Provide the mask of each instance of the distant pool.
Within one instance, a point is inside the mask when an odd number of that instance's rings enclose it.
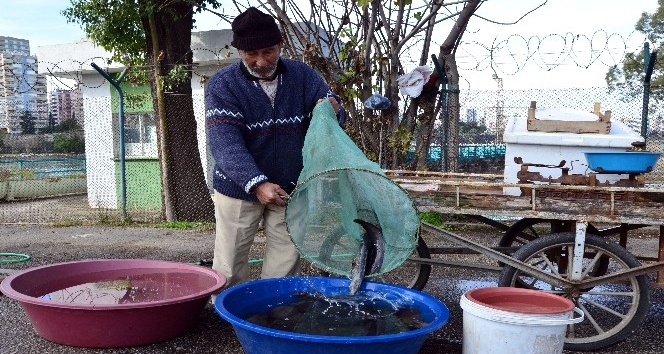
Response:
[[[463,144],[459,146],[458,162],[479,159],[500,158],[504,158],[506,147],[504,144]],[[440,161],[442,156],[442,148],[439,146],[432,146],[429,150],[429,154],[428,159],[429,163]],[[413,159],[414,151],[408,151],[407,160]]]
[[[41,158],[0,159],[0,172],[9,170],[16,179],[23,179],[26,175],[30,174],[31,178],[64,177],[74,175],[81,175],[86,173],[86,159],[83,157]]]

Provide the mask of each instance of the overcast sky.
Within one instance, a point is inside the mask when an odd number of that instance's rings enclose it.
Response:
[[[581,87],[592,87],[605,86],[604,76],[609,66],[620,62],[625,51],[632,52],[643,47],[643,36],[633,32],[635,24],[643,11],[653,13],[657,8],[657,0],[548,0],[546,5],[514,25],[497,25],[474,16],[464,37],[465,46],[457,55],[462,77],[462,88],[481,89],[495,89],[498,82],[492,78],[494,73],[501,78],[505,89]],[[38,46],[73,42],[84,37],[83,31],[75,24],[68,24],[60,12],[69,5],[69,0],[2,0],[2,8],[0,12],[0,35],[28,39],[34,53]],[[491,0],[482,5],[477,14],[497,22],[513,22],[526,11],[545,0]],[[229,28],[227,24],[214,15],[198,16],[198,30]],[[491,69],[488,48],[509,38],[510,44],[494,54],[498,66]],[[437,46],[447,34],[443,28],[436,36]],[[569,44],[572,37],[577,38],[573,49]],[[546,36],[553,34],[561,36]]]

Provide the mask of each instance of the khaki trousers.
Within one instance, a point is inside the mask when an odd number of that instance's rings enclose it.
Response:
[[[216,227],[216,233],[213,264],[212,268],[219,273],[227,277],[227,287],[249,280],[249,252],[262,219],[266,242],[261,274],[261,279],[280,277],[299,274],[300,270],[299,252],[289,237],[285,220],[285,207],[273,205],[265,206],[261,204],[228,197],[215,191],[214,196]]]

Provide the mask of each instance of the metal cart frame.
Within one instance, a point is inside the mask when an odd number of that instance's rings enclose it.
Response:
[[[499,285],[538,288],[570,298],[586,313],[585,327],[570,325],[565,345],[568,350],[594,350],[609,346],[626,338],[642,323],[650,306],[649,281],[645,274],[657,272],[656,285],[664,283],[664,187],[637,188],[631,187],[504,183],[501,175],[403,171],[386,171],[387,175],[409,193],[420,212],[437,212],[443,214],[460,214],[473,218],[505,232],[498,247],[489,247],[429,224],[422,222],[422,231],[440,235],[461,246],[457,248],[428,248],[424,239],[420,238],[416,254],[409,259],[419,268],[411,287],[424,288],[432,266],[444,266],[472,268],[500,271]],[[625,249],[628,231],[647,226],[659,226],[659,244],[658,257],[647,259],[648,264],[643,264]],[[499,262],[499,266],[491,266],[435,259],[429,255],[443,253],[479,253]],[[524,230],[538,223],[558,224],[552,234],[529,236]],[[615,310],[592,299],[615,295],[620,309]],[[510,227],[487,216],[515,217],[521,219]],[[606,312],[608,325],[594,317],[590,307]],[[601,237],[615,234],[619,235],[619,243],[604,241]],[[521,190],[521,195],[508,195],[503,192],[507,188]],[[594,225],[615,225],[599,231]]]

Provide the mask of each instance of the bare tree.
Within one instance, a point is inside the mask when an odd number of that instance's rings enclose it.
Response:
[[[259,2],[248,0],[233,0],[234,7],[239,11],[253,5],[273,14],[280,22],[286,42],[285,55],[303,60],[319,71],[335,92],[341,95],[349,115],[346,131],[370,159],[387,168],[425,168],[428,148],[436,117],[441,109],[447,109],[449,139],[446,148],[450,153],[446,165],[450,171],[456,169],[459,111],[459,76],[456,64],[455,54],[467,25],[484,0],[396,0],[268,0]],[[421,95],[414,99],[400,96],[397,78],[405,73],[405,67],[412,62],[411,53],[419,53],[419,66],[429,63],[432,39],[443,25],[453,22],[452,28],[440,48],[439,55],[443,79],[447,84],[447,90],[439,91],[440,76],[434,75],[436,81],[425,87]],[[375,93],[381,93],[393,103],[384,111],[373,111],[365,108],[363,102]],[[406,167],[404,158],[414,142],[417,146],[414,162]],[[442,107],[441,95],[446,95],[446,107]]]
[[[44,151],[45,140],[44,135],[26,134],[21,135],[8,135],[5,139],[4,145],[11,149],[12,153],[24,153],[28,154],[40,152]]]

